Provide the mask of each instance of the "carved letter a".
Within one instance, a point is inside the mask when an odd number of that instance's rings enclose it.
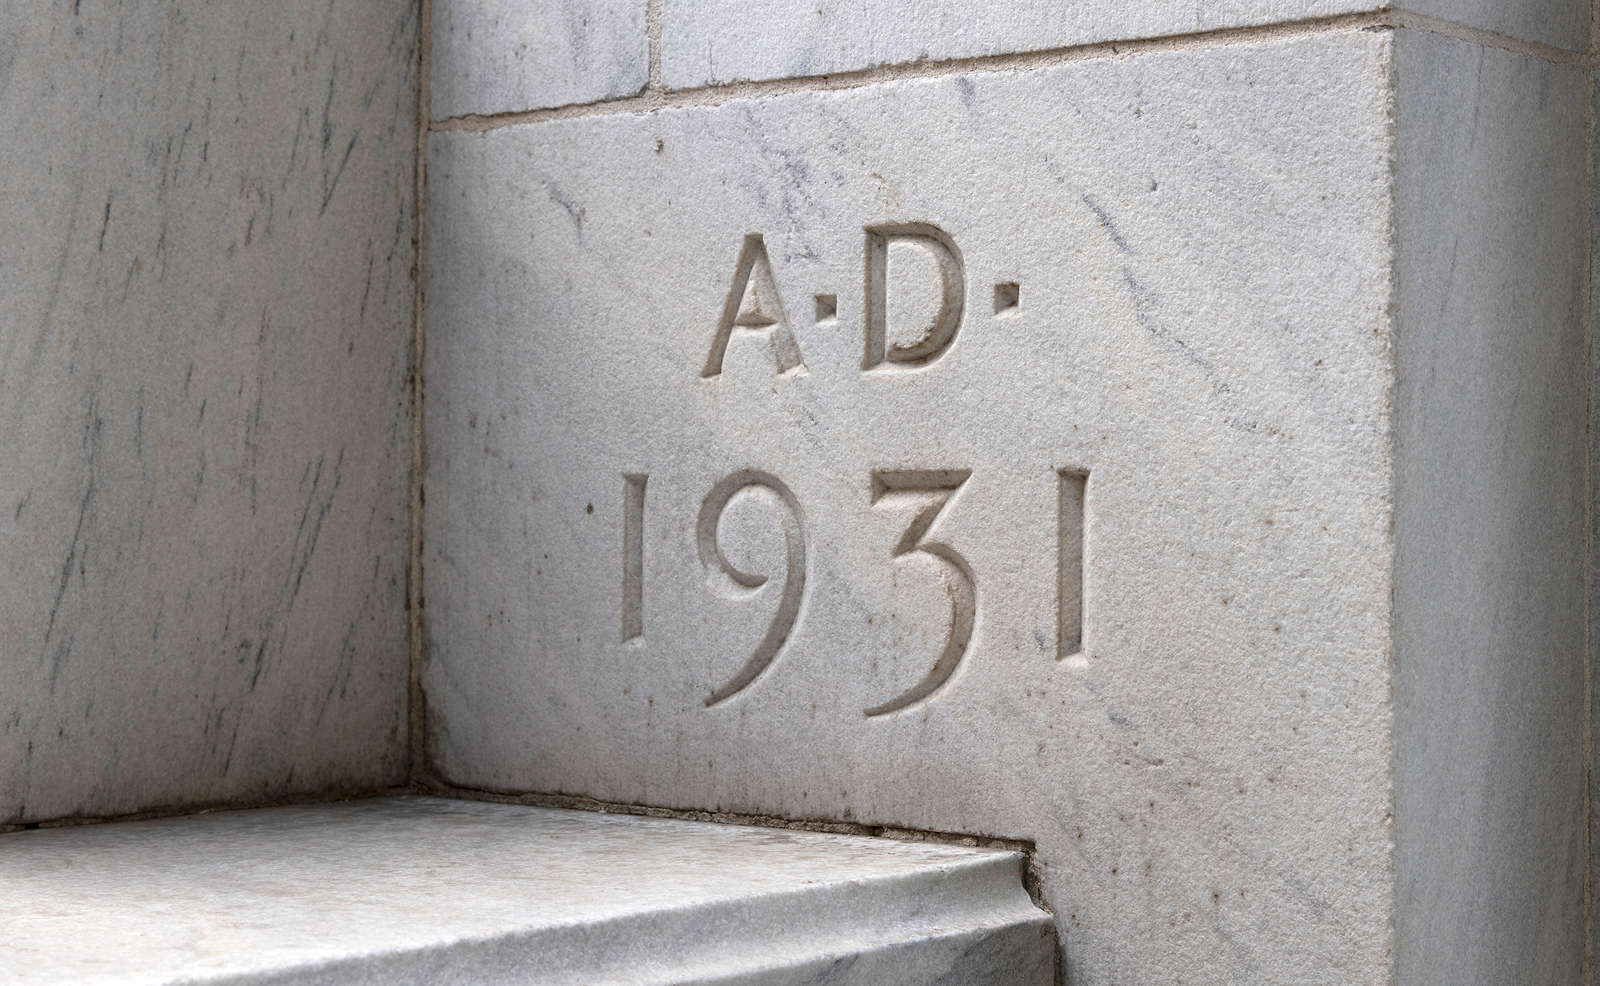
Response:
[[[701,376],[709,379],[721,374],[726,350],[736,327],[752,332],[767,333],[778,374],[804,371],[802,358],[781,304],[761,235],[752,233],[745,236],[738,259],[736,270],[709,355]]]

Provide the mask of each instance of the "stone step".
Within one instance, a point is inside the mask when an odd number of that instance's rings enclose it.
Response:
[[[181,983],[326,986],[402,984],[761,984],[851,986],[1048,986],[1055,982],[1055,936],[1050,917],[1032,904],[1021,882],[1023,856],[1002,850],[425,797],[395,797],[19,832],[0,837],[0,983],[147,986]]]

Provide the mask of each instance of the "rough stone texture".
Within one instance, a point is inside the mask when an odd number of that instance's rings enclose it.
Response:
[[[1219,3],[1095,0],[1039,3],[1022,0],[977,4],[956,0],[935,0],[914,4],[836,0],[663,0],[662,70],[665,86],[677,88],[864,69],[884,64],[1040,50],[1094,42],[1184,34],[1233,27],[1271,24],[1373,9],[1372,0],[1225,0]]]
[[[0,835],[0,978],[15,986],[190,983],[316,986],[402,983],[660,986],[711,982],[779,986],[1054,986],[1054,934],[1048,916],[1033,905],[1020,882],[1022,855],[997,850],[427,798],[400,798]]]
[[[1179,35],[1226,28],[1273,24],[1391,7],[1380,0],[1229,0],[1219,3],[1083,0],[1047,4],[1020,0],[980,4],[951,0],[905,4],[843,0],[663,0],[662,72],[667,87],[682,88],[866,69],[887,64],[1032,51],[1096,42]],[[1416,0],[1399,7],[1476,28],[1581,51],[1587,48],[1590,16],[1588,0]]]
[[[1395,560],[1397,981],[1407,984],[1571,983],[1579,980],[1584,938],[1584,538],[1586,385],[1583,270],[1586,247],[1584,119],[1587,99],[1581,69],[1404,30],[1397,40],[1397,363]]]
[[[339,5],[175,2],[138,6],[86,0],[43,7],[10,3],[0,44],[0,204],[8,231],[0,241],[0,463],[0,822],[16,822],[335,787],[392,783],[402,777],[409,430],[406,413],[413,260],[414,9],[371,0]]]
[[[646,86],[649,62],[644,0],[552,0],[515,4],[494,0],[433,0],[430,84],[433,118],[445,118],[469,113],[488,114],[589,102],[634,94]]]
[[[425,670],[434,765],[446,780],[479,788],[573,793],[615,801],[839,819],[1036,839],[1045,894],[1058,918],[1069,982],[1385,983],[1392,955],[1391,632],[1390,34],[1362,31],[1063,65],[432,136],[429,169],[427,592],[431,661]],[[962,328],[937,361],[863,369],[867,225],[933,223],[952,237],[966,276]],[[887,247],[887,345],[911,343],[937,315],[941,248],[904,239]],[[1082,650],[1060,646],[1058,508],[1070,484],[1057,470],[1088,471]],[[971,638],[954,674],[929,696],[887,715],[865,715],[922,682],[966,626]],[[729,698],[777,615],[794,621],[769,667]],[[919,551],[895,551],[916,516],[945,499],[944,507]],[[1017,306],[995,314],[995,286],[1016,283]],[[752,292],[730,292],[741,255],[750,265]],[[712,358],[721,326],[730,329],[719,374]],[[970,577],[976,615],[961,612]]]

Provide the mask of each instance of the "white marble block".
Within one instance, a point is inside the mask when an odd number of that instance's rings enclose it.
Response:
[[[576,986],[603,983],[619,986],[1054,986],[1054,928],[1024,891],[1020,852],[429,798],[389,798],[342,804],[270,809],[0,835],[0,980],[11,986],[159,986],[173,984],[320,986]]]
[[[409,362],[414,290],[415,11],[389,2],[123,4],[85,0],[45,5],[6,3],[0,58],[0,217],[0,300],[0,825],[397,783],[405,778],[406,595],[410,463]]]
[[[1577,983],[1585,868],[1585,398],[1586,394],[1584,146],[1585,82],[1579,69],[1410,30],[1398,33],[1395,165],[1396,291],[1394,421],[1393,779],[1396,824],[1396,965],[1400,983]]]
[[[649,66],[645,0],[554,0],[509,4],[496,0],[433,0],[431,7],[431,114],[436,118],[545,108],[633,95],[645,87]]]
[[[1578,67],[1392,27],[1332,29],[1070,62],[430,135],[425,586],[430,769],[449,785],[1032,839],[1070,983],[1572,982],[1583,938],[1583,75]],[[670,1],[663,64],[674,72]]]
[[[667,87],[682,88],[860,70],[919,61],[975,57],[1297,22],[1390,9],[1458,22],[1465,26],[1581,52],[1588,48],[1590,11],[1589,0],[1411,0],[1400,4],[1363,0],[1228,0],[1196,3],[1167,0],[1001,0],[982,4],[957,0],[925,0],[916,4],[853,0],[662,0],[662,78]]]

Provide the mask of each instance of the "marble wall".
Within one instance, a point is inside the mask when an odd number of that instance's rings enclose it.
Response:
[[[430,97],[434,113],[445,117],[466,114],[488,115],[593,102],[638,94],[647,85],[649,69],[645,0],[557,0],[512,5],[495,0],[446,0],[431,5],[431,51]]]
[[[490,102],[435,101],[428,154],[426,577],[429,776],[443,788],[587,796],[608,801],[966,832],[1032,840],[1070,983],[1576,983],[1583,972],[1586,903],[1585,386],[1585,70],[1589,4],[1420,0],[1403,10],[1335,3],[915,5],[664,0],[645,28],[652,74],[637,98],[588,62],[542,64],[566,89],[508,81]],[[450,49],[445,73],[493,72],[502,44]],[[585,85],[598,102],[542,113]]]
[[[1582,974],[1586,882],[1585,355],[1587,3],[1418,0],[1400,11],[1344,0],[957,5],[434,0],[426,26],[413,4],[69,3],[34,13],[13,0],[0,50],[0,216],[0,566],[0,825],[384,787],[409,778],[407,674],[423,677],[429,784],[1029,839],[1072,983],[1569,983]],[[427,254],[426,662],[407,666],[418,30],[432,31]]]
[[[1337,967],[1358,983],[1380,980],[1388,941],[1389,496],[1385,34],[1354,33],[913,81],[640,115],[617,114],[432,136],[429,159],[427,577],[430,737],[440,779],[467,789],[580,793],[600,800],[1006,836],[1033,841],[1074,982],[1179,981],[1193,968],[1238,983],[1256,968]],[[938,319],[942,269],[928,229],[945,233],[960,312],[951,344],[931,360],[887,358]],[[883,225],[885,352],[872,355],[866,272]],[[1086,474],[1087,500],[1061,491]]]
[[[1369,0],[1226,0],[1222,2],[1075,2],[974,4],[955,0],[929,0],[911,5],[882,2],[763,0],[662,0],[661,79],[667,87],[680,88],[861,70],[889,64],[1036,51],[1087,44],[1185,35],[1254,26],[1290,25],[1321,19],[1371,13],[1391,6],[1425,16],[1445,18],[1470,28],[1510,35],[1579,52],[1588,46],[1589,0],[1411,0],[1393,5]]]
[[[413,318],[416,13],[413,3],[365,0],[345,4],[86,0],[41,6],[6,0],[0,46],[0,209],[7,231],[0,241],[0,824],[390,785],[405,778],[410,344]]]
[[[1395,695],[1394,754],[1398,969],[1402,983],[1570,983],[1580,981],[1585,887],[1585,617],[1586,215],[1585,80],[1581,67],[1404,29],[1397,42],[1396,255]]]

